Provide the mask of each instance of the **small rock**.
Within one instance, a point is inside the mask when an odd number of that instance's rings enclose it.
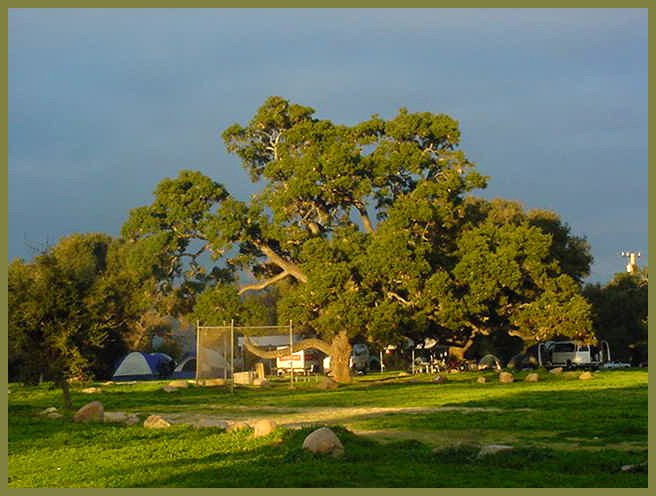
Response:
[[[197,384],[206,387],[212,387],[225,386],[226,384],[226,380],[221,378],[217,378],[213,379],[206,379],[197,381]]]
[[[527,375],[524,380],[526,382],[538,382],[539,380],[539,375],[536,373],[531,373]]]
[[[486,377],[482,376],[481,376],[477,378],[477,383],[484,384],[488,381],[487,380]]]
[[[54,419],[62,418],[63,416],[63,415],[57,412],[51,412],[46,415],[47,418]]]
[[[95,387],[87,387],[89,388],[82,389],[81,392],[86,394],[90,394],[99,393],[102,391],[101,388]]]
[[[265,386],[269,386],[269,382],[264,378],[261,378],[257,377],[253,380],[253,385],[256,386],[264,387]]]
[[[338,383],[329,377],[324,377],[319,381],[318,386],[321,389],[327,390],[336,389],[338,388]]]
[[[217,420],[209,419],[204,417],[197,420],[193,425],[196,428],[218,428],[226,430],[228,429],[228,423],[223,420]]]
[[[232,423],[228,425],[227,430],[229,432],[250,429],[250,425],[248,423],[240,421],[238,421]]]
[[[581,373],[578,378],[581,380],[589,380],[593,378],[593,376],[591,372],[589,371],[585,371]]]
[[[73,419],[74,422],[103,422],[104,416],[104,408],[102,404],[98,401],[94,401],[89,403],[81,408],[74,414]]]
[[[253,426],[254,430],[254,437],[261,437],[266,436],[273,432],[277,428],[277,424],[272,420],[266,419],[262,419],[255,422]]]
[[[447,377],[442,375],[439,375],[435,377],[432,382],[435,383],[439,384],[443,384],[447,382],[448,381]]]
[[[40,415],[47,415],[51,413],[57,412],[57,408],[55,407],[49,407],[40,412]]]
[[[552,374],[560,374],[563,372],[563,368],[561,367],[555,367],[557,368],[552,368],[549,372]]]
[[[186,380],[175,380],[168,383],[168,386],[172,388],[185,389],[189,386]]]
[[[513,447],[509,445],[498,445],[494,444],[492,445],[487,445],[482,447],[478,454],[478,457],[481,457],[505,451],[513,450]]]
[[[139,423],[141,421],[140,420],[139,416],[135,413],[130,413],[132,414],[128,414],[128,417],[125,423],[127,424],[125,425],[134,425]]]
[[[408,372],[402,371],[400,373],[399,371],[398,377],[407,377],[411,375]]]
[[[511,383],[515,380],[512,374],[508,372],[501,372],[499,375],[499,382],[504,383]]]
[[[639,464],[629,465],[624,465],[621,467],[621,471],[626,472],[640,472],[647,471],[648,466],[648,462],[646,461]]]
[[[156,415],[150,415],[144,422],[144,428],[156,429],[167,428],[171,426],[170,423],[160,416]]]
[[[126,422],[128,418],[127,413],[118,411],[120,412],[104,412],[104,423],[119,423]]]
[[[166,385],[162,387],[162,390],[168,393],[173,392],[175,392],[179,390],[178,388],[168,385]]]
[[[322,427],[314,431],[307,436],[304,441],[302,447],[314,453],[321,454],[329,454],[336,457],[343,455],[344,451],[344,447],[339,439],[332,430],[326,427]]]

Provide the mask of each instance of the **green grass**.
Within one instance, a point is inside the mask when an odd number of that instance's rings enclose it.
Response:
[[[82,386],[72,388],[75,408],[98,398],[108,411],[138,412],[143,420],[150,413],[166,414],[199,413],[226,418],[281,416],[319,406],[327,409],[381,407],[427,409],[379,414],[349,413],[332,426],[345,446],[345,456],[338,459],[313,455],[301,449],[302,441],[312,428],[280,429],[265,438],[254,438],[250,432],[226,432],[217,428],[197,429],[189,425],[176,425],[164,430],[146,430],[142,425],[78,424],[71,422],[71,411],[61,419],[44,419],[37,414],[47,406],[62,408],[61,393],[46,386],[30,387],[10,384],[9,406],[8,485],[17,487],[647,487],[647,472],[621,472],[621,466],[647,461],[647,370],[600,371],[592,381],[578,381],[575,374],[552,375],[542,372],[539,383],[498,384],[492,372],[486,385],[474,382],[480,374],[468,373],[450,375],[447,384],[432,384],[429,376],[398,377],[393,373],[359,376],[353,384],[329,391],[319,390],[314,382],[299,382],[294,390],[282,378],[266,389],[241,387],[232,393],[226,388],[191,388],[168,394],[161,390],[162,383],[154,382],[129,385],[101,385],[102,393],[90,395],[79,392]],[[513,444],[515,450],[482,458],[476,457],[481,444]]]

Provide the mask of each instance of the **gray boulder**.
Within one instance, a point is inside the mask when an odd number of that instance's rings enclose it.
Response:
[[[314,431],[307,436],[304,441],[302,447],[310,452],[318,454],[325,454],[337,457],[344,455],[344,447],[339,439],[332,430],[326,427],[322,427]]]
[[[94,401],[85,405],[76,412],[73,417],[73,422],[81,422],[85,423],[90,422],[104,422],[104,408],[102,404],[98,401]]]
[[[508,372],[501,372],[499,375],[499,382],[504,383],[511,383],[515,380],[512,374]]]
[[[251,428],[249,424],[245,422],[239,421],[232,423],[228,425],[227,430],[229,432],[242,430],[246,430]]]
[[[492,455],[500,452],[509,451],[513,449],[513,447],[509,445],[493,444],[487,445],[482,447],[478,454],[478,457],[483,457],[488,455]]]
[[[257,421],[253,425],[254,433],[254,437],[263,437],[268,435],[274,431],[278,427],[275,421],[267,419],[262,419]]]
[[[167,428],[171,426],[169,422],[160,416],[156,415],[151,415],[147,417],[143,424],[145,428],[154,429],[158,429]]]

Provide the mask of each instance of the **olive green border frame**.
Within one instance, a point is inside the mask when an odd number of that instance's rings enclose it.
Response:
[[[110,0],[36,0],[32,1],[10,0],[2,10],[2,26],[8,31],[8,9],[21,8],[211,8],[327,8],[335,7],[360,8],[400,7],[407,8],[579,8],[648,8],[649,30],[649,40],[654,41],[653,29],[656,25],[656,2],[652,0],[628,0],[621,2],[616,0],[540,1],[497,1],[485,0],[471,1],[407,0],[403,2],[391,0],[305,0],[227,0],[217,1],[199,0],[183,2],[168,0]],[[281,489],[244,489],[193,489],[194,493],[217,494],[261,495],[265,490],[267,495],[293,495],[306,493],[373,495],[407,494],[411,496],[434,494],[461,494],[478,495],[481,489],[405,489],[401,488],[375,489],[301,489],[297,488]],[[7,267],[2,262],[0,269],[2,280],[0,287],[1,322],[0,327],[0,354],[7,364]],[[44,490],[40,489],[15,489],[7,487],[7,428],[6,414],[0,425],[0,441],[2,448],[0,455],[1,487],[6,487],[2,494]],[[648,494],[648,489],[625,489],[621,488],[605,489],[579,489],[557,488],[557,495],[588,494],[596,496],[622,494]],[[8,101],[6,97],[2,101],[3,114],[1,143],[3,154],[4,180],[0,181],[2,196],[8,199],[7,150]],[[2,224],[0,251],[3,260],[7,260],[8,248],[8,205],[6,200],[2,205]],[[498,495],[517,494],[554,494],[554,489],[504,489],[484,488],[486,494]],[[6,365],[1,368],[0,406],[6,413],[8,404],[7,391],[8,371]],[[94,489],[94,493],[101,491],[105,492],[124,491],[159,494],[162,489]],[[653,213],[656,208],[656,201],[652,195],[654,176],[649,174],[649,214]],[[7,71],[8,38],[5,34],[2,38],[3,69]],[[87,492],[87,489],[47,489],[52,493],[66,494]],[[649,128],[654,129],[653,108],[653,98],[649,98]],[[654,49],[649,52],[649,71],[650,81],[654,81],[653,72]],[[652,414],[650,418],[649,445],[653,446]],[[654,244],[654,231],[649,233],[648,245],[651,249]],[[649,295],[649,310],[654,309],[655,297]],[[649,486],[654,487],[653,467],[649,474]],[[653,146],[649,151],[649,165],[654,163]],[[654,356],[655,343],[652,339],[649,344],[650,353]],[[649,394],[650,411],[654,408],[653,394]],[[3,89],[7,90],[7,78],[2,78]],[[653,335],[653,319],[649,325],[649,332]],[[171,494],[177,489],[163,489]]]

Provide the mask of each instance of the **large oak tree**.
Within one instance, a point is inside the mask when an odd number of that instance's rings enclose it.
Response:
[[[576,336],[588,332],[585,302],[576,299],[581,277],[588,270],[590,260],[584,240],[572,236],[554,213],[524,213],[519,206],[472,199],[469,192],[485,186],[486,180],[458,147],[461,138],[458,123],[446,114],[412,113],[404,109],[388,121],[376,115],[351,127],[316,118],[314,110],[277,97],[268,98],[246,125],[234,124],[222,133],[228,151],[238,156],[253,181],[262,188],[246,202],[234,197],[221,184],[197,172],[183,170],[177,178],[163,180],[156,189],[154,203],[133,210],[122,231],[141,267],[158,275],[162,291],[174,291],[192,306],[199,291],[205,291],[201,304],[223,298],[235,302],[224,284],[246,268],[256,279],[232,290],[240,296],[284,281],[288,288],[280,302],[279,317],[292,319],[314,338],[296,346],[313,346],[331,355],[337,380],[348,381],[349,340],[357,336],[382,344],[401,340],[401,336],[438,330],[448,342],[466,345],[474,335],[498,328],[540,340],[555,330]],[[563,322],[552,320],[556,312],[575,312]]]

